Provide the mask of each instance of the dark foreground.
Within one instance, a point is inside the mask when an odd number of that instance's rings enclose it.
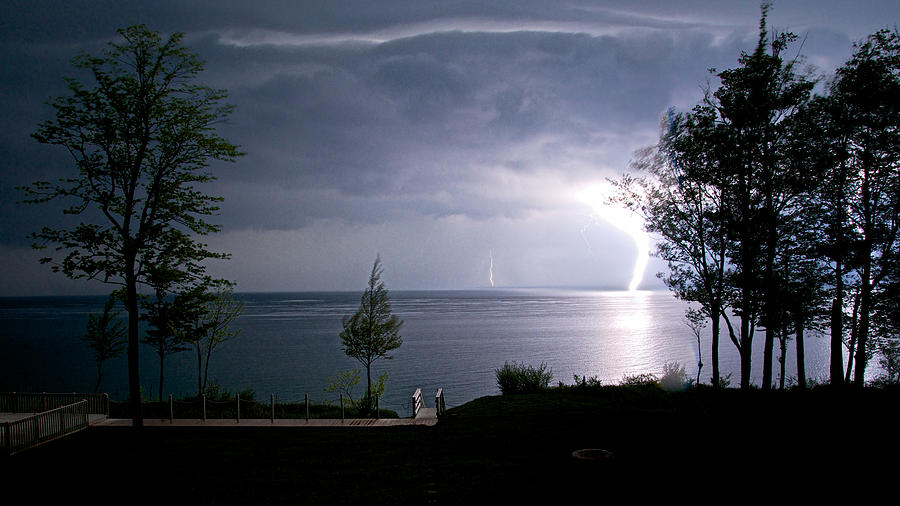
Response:
[[[782,393],[696,391],[669,395],[655,389],[604,388],[592,391],[569,390],[528,396],[482,398],[450,411],[436,427],[324,428],[259,427],[146,428],[141,435],[127,428],[96,428],[1,461],[4,498],[22,497],[45,504],[54,499],[124,504],[464,504],[484,501],[561,504],[575,501],[599,504],[641,503],[651,500],[695,504],[765,501],[854,499],[856,503],[892,489],[897,479],[900,444],[896,393],[879,391]],[[591,448],[607,449],[615,457],[601,460],[573,459],[573,451]]]

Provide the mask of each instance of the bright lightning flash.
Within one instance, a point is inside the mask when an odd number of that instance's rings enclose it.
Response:
[[[490,250],[489,253],[490,258],[489,277],[491,287],[494,287],[493,271],[494,261],[492,250]]]
[[[637,250],[631,281],[629,285],[629,291],[635,291],[642,281],[649,260],[650,244],[650,238],[644,230],[644,225],[642,219],[634,213],[624,207],[608,203],[613,188],[609,185],[592,185],[576,194],[576,199],[590,206],[593,211],[592,218],[600,218],[629,236],[633,241]]]

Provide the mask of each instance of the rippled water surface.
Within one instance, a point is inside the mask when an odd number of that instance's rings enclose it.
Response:
[[[451,407],[478,397],[498,393],[493,371],[508,361],[548,365],[557,381],[571,383],[573,374],[596,376],[605,383],[616,383],[626,374],[651,372],[659,374],[667,361],[679,361],[693,377],[697,370],[697,341],[682,319],[686,305],[665,292],[631,292],[535,289],[513,290],[391,292],[392,309],[405,322],[401,330],[403,345],[393,353],[393,359],[376,361],[373,376],[387,371],[390,377],[383,406],[408,414],[408,398],[418,386],[428,395],[441,386]],[[356,311],[361,293],[309,293],[241,294],[246,307],[235,325],[243,331],[213,355],[209,377],[231,391],[252,388],[261,399],[272,393],[283,400],[328,399],[324,390],[330,377],[342,369],[363,368],[342,353],[339,336],[343,317]],[[103,297],[50,297],[42,298],[0,298],[0,390],[35,391],[90,391],[97,379],[90,349],[81,340],[89,313],[102,311]],[[165,393],[190,394],[196,390],[196,358],[189,351],[166,359]],[[118,399],[128,395],[125,357],[106,362],[102,389]],[[816,378],[827,373],[826,338],[809,335],[806,344],[807,375]],[[158,360],[149,346],[141,349],[142,384],[146,396],[158,396]],[[739,376],[738,353],[724,334],[720,348],[722,372],[732,372],[735,385]],[[756,359],[753,378],[760,381],[762,334],[755,341]],[[786,377],[796,374],[793,348],[788,351]],[[709,364],[709,335],[703,334],[702,357]],[[701,380],[708,383],[711,365],[703,368]]]

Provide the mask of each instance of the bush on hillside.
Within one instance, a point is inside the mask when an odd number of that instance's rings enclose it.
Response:
[[[621,386],[630,387],[659,387],[659,379],[655,374],[649,373],[640,373],[642,374],[624,375],[620,383]]]
[[[547,368],[545,362],[536,368],[530,365],[505,362],[503,367],[495,370],[498,385],[502,394],[535,393],[548,388],[553,375],[551,370]]]
[[[689,386],[690,382],[686,373],[685,367],[676,362],[665,362],[664,367],[663,374],[659,381],[660,384],[665,391],[683,391]]]

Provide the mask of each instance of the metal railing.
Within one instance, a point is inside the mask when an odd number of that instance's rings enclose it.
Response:
[[[84,429],[89,426],[89,400],[82,400],[71,404],[59,407],[18,420],[0,424],[0,443],[4,452],[11,455],[58,438]]]
[[[107,393],[37,393],[6,392],[0,392],[0,413],[40,413],[79,402],[83,400],[87,402],[87,414],[109,415],[109,398]]]

